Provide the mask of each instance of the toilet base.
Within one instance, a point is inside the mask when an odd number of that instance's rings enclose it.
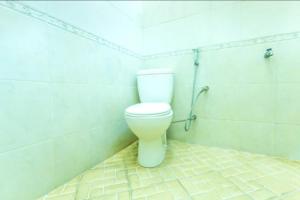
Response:
[[[163,159],[164,160],[166,149],[161,137],[156,138],[158,139],[147,141],[139,139],[138,148],[138,161],[141,166],[146,167],[153,167],[157,166],[162,163]]]

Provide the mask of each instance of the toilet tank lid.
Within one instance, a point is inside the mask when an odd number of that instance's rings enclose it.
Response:
[[[137,75],[146,75],[161,74],[173,74],[173,70],[170,68],[158,68],[154,69],[150,69],[140,70],[137,72]]]

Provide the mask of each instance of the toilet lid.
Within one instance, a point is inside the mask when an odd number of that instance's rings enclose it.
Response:
[[[131,106],[126,109],[125,113],[129,115],[140,115],[161,115],[168,114],[171,112],[171,108],[169,104],[165,103],[139,103],[141,104],[136,104]]]

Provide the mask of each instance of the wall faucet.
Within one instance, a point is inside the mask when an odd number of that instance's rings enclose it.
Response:
[[[268,58],[272,56],[273,56],[273,52],[272,48],[268,48],[267,50],[266,48],[266,51],[264,55],[264,58]]]

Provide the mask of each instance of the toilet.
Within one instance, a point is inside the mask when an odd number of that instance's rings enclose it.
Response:
[[[173,89],[174,75],[172,70],[167,68],[161,69],[152,69],[142,70],[137,73],[137,82],[139,97],[141,103],[136,104],[129,107],[125,110],[125,118],[129,127],[138,138],[138,163],[144,167],[154,167],[159,165],[164,160],[166,149],[166,131],[169,127],[171,123],[173,115],[172,109],[170,105],[173,95]]]

